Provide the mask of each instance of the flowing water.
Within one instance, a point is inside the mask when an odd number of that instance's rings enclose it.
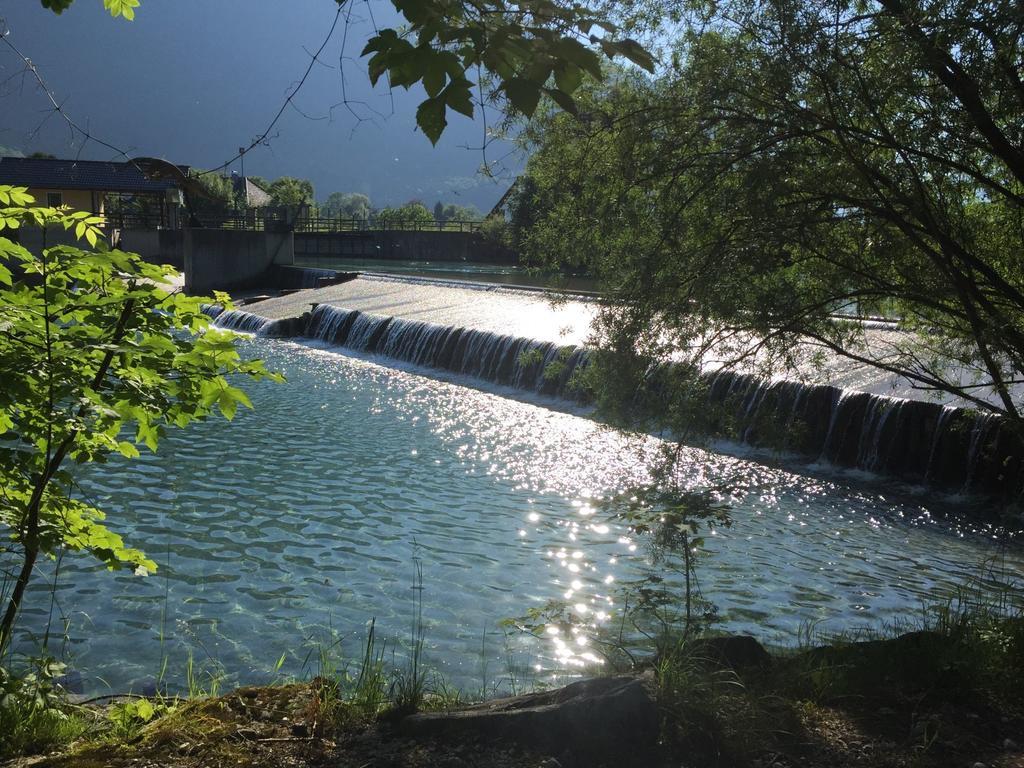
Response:
[[[253,338],[243,350],[287,374],[288,384],[261,383],[250,388],[256,411],[240,413],[231,424],[217,419],[164,438],[158,455],[85,473],[80,480],[86,496],[109,512],[112,526],[162,564],[159,574],[146,578],[94,568],[84,558],[68,555],[60,564],[53,625],[59,637],[62,616],[67,620],[71,664],[84,674],[86,690],[126,690],[160,674],[161,658],[169,657],[167,680],[180,684],[186,653],[221,664],[241,682],[266,681],[283,653],[281,674],[300,674],[313,644],[340,637],[340,648],[354,658],[369,621],[376,617],[379,637],[406,639],[414,612],[413,558],[423,562],[427,662],[469,690],[488,686],[515,668],[518,679],[550,680],[590,658],[586,647],[569,648],[551,638],[503,638],[496,622],[554,598],[568,600],[578,612],[596,615],[617,608],[616,585],[631,576],[644,556],[644,544],[597,510],[594,498],[646,479],[647,465],[659,452],[659,440],[606,430],[587,418],[301,344]],[[737,484],[734,525],[709,537],[710,554],[699,566],[705,594],[721,608],[726,628],[782,643],[793,642],[802,623],[817,622],[837,631],[915,615],[923,602],[947,595],[997,552],[1019,573],[1024,560],[1015,544],[948,521],[913,496],[898,498],[880,486],[824,479],[690,447],[681,456],[680,477],[697,487],[727,478]],[[41,575],[24,619],[28,628],[40,633],[51,610],[44,583],[53,571]]]

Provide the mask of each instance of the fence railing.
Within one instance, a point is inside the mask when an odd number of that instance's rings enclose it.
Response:
[[[143,229],[155,229],[167,226],[167,219],[158,212],[146,213],[118,211],[109,211],[101,215],[104,221],[102,226],[112,229],[126,230]]]
[[[359,219],[315,216],[292,217],[278,210],[272,211],[255,208],[246,210],[232,210],[220,212],[199,212],[198,217],[203,226],[209,228],[256,231],[294,231],[298,233],[327,233],[380,231],[455,232],[477,232],[481,226],[481,221],[459,220],[409,220],[386,218]],[[172,223],[158,212],[148,213],[109,211],[104,215],[106,227],[113,229],[150,229],[185,226],[190,218],[183,210]]]
[[[477,232],[481,225],[481,221],[459,220],[407,220],[386,218],[372,219],[354,219],[319,217],[301,217],[294,222],[294,231],[305,233],[331,232],[386,231],[423,231],[456,232]]]

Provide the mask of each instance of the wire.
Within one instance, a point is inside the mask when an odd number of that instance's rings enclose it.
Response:
[[[338,3],[338,8],[329,31],[323,42],[312,57],[306,70],[294,89],[288,95],[272,120],[260,136],[253,140],[250,144],[227,161],[219,166],[201,172],[195,175],[201,176],[224,170],[250,150],[264,143],[288,107],[292,105],[292,101],[302,88],[312,70],[318,61],[320,55],[328,45],[333,36],[348,0]]]

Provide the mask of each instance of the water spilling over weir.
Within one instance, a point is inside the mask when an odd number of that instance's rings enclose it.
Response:
[[[741,443],[793,452],[813,461],[868,471],[946,490],[978,493],[1007,498],[1018,495],[1024,481],[1024,448],[1010,426],[997,417],[968,409],[788,380],[770,380],[729,370],[705,375],[710,432]],[[578,385],[579,377],[591,360],[587,348],[472,329],[367,313],[321,304],[301,318],[271,320],[238,309],[218,314],[215,308],[208,310],[219,327],[271,337],[306,337],[360,352],[540,394],[575,400],[585,399],[586,394]]]

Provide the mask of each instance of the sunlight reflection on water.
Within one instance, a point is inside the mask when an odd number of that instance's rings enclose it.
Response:
[[[256,340],[251,349],[289,377],[288,385],[258,385],[252,393],[256,409],[229,424],[216,420],[164,439],[159,455],[81,478],[88,495],[109,512],[116,529],[162,564],[162,573],[145,580],[102,571],[73,556],[63,561],[56,614],[68,616],[72,663],[87,673],[90,688],[126,689],[157,673],[164,653],[180,661],[187,650],[221,663],[243,681],[263,681],[284,651],[283,674],[301,674],[311,639],[335,638],[352,658],[372,617],[383,637],[405,639],[413,612],[412,561],[414,546],[424,565],[428,658],[457,684],[475,690],[493,686],[513,668],[523,684],[597,660],[584,636],[553,632],[540,639],[502,636],[496,622],[552,599],[566,600],[577,614],[606,623],[618,608],[616,590],[646,554],[642,543],[597,510],[597,498],[645,481],[663,443],[653,437],[615,432],[584,418],[305,346]],[[680,478],[697,488],[728,478],[734,487],[734,525],[707,538],[711,553],[699,566],[704,593],[721,608],[728,629],[792,643],[802,623],[826,621],[834,629],[887,621],[916,611],[924,600],[950,591],[997,549],[985,535],[935,522],[920,497],[888,498],[890,492],[807,475],[690,447],[681,451]],[[38,631],[50,609],[41,587],[25,615]],[[1011,549],[1008,563],[1019,570],[1024,561]],[[181,675],[181,664],[171,664],[169,676]]]

